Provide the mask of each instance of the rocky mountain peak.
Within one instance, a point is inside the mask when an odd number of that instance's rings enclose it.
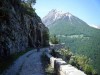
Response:
[[[45,25],[47,26],[51,24],[57,20],[62,18],[65,17],[69,17],[70,20],[73,15],[71,13],[67,12],[65,13],[61,11],[55,10],[57,9],[52,9],[42,20]]]

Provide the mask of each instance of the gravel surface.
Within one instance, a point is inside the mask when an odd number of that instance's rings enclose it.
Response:
[[[43,51],[37,52],[36,50],[32,50],[28,52],[17,59],[13,64],[13,65],[9,67],[9,70],[8,68],[5,72],[4,71],[2,75],[44,75],[44,72],[41,61],[41,55]]]

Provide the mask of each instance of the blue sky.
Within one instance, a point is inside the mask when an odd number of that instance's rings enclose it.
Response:
[[[100,0],[37,0],[35,6],[34,4],[34,8],[35,8],[38,15],[42,18],[46,15],[47,15],[48,12],[53,9],[57,9],[57,10],[65,12],[69,12],[75,16],[81,19],[87,23],[90,24],[96,25],[100,25]]]

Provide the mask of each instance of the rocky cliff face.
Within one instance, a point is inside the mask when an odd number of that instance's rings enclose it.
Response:
[[[6,55],[17,52],[24,50],[28,47],[35,47],[35,44],[39,39],[41,47],[44,46],[48,45],[48,38],[45,39],[45,35],[43,34],[48,33],[48,30],[42,22],[39,16],[37,16],[37,14],[35,12],[30,15],[30,14],[27,13],[29,12],[26,12],[25,8],[22,7],[19,1],[19,4],[17,1],[19,0],[6,0],[2,1],[0,0],[0,56],[5,55]]]

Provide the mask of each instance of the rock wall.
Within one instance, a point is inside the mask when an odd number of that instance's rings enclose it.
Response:
[[[35,47],[36,45],[36,43],[39,39],[41,47],[48,45],[48,37],[47,39],[43,39],[45,38],[44,32],[48,33],[48,30],[42,22],[40,18],[35,12],[32,14],[27,14],[26,10],[19,4],[20,2],[18,3],[16,2],[21,0],[4,0],[2,1],[0,0],[0,56],[5,55],[6,55],[17,52],[24,50],[29,47]]]

